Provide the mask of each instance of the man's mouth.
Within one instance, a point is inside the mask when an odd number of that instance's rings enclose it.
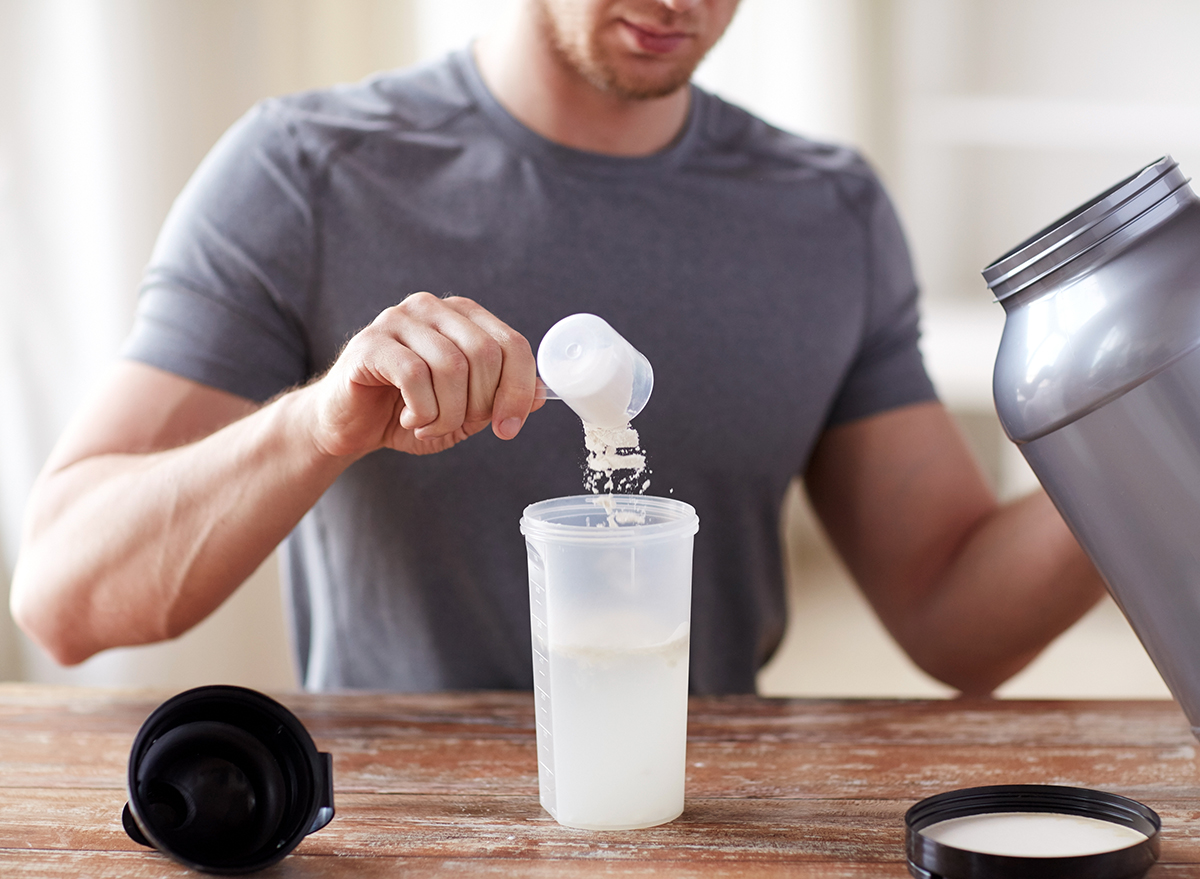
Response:
[[[622,18],[621,23],[638,47],[643,51],[655,54],[665,55],[674,51],[692,36],[679,30],[667,30],[634,24]]]

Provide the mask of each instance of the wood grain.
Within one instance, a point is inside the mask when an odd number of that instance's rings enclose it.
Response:
[[[277,694],[305,723],[320,748],[334,754],[337,818],[262,876],[492,876],[905,877],[903,813],[916,801],[935,792],[980,784],[1034,782],[1094,787],[1132,796],[1157,809],[1164,819],[1162,856],[1151,877],[1200,876],[1200,784],[1194,740],[1177,706],[1170,702],[1099,702],[772,700],[745,697],[693,698],[689,718],[687,805],[681,819],[663,827],[631,832],[592,833],[559,827],[538,805],[532,698],[524,693],[453,693],[428,695],[346,694]],[[154,877],[196,875],[129,840],[119,824],[129,749],[142,720],[171,693],[0,685],[0,876]]]

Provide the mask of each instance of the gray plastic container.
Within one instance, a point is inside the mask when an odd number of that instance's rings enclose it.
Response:
[[[1007,315],[994,373],[994,395],[1000,421],[1099,570],[1193,728],[1200,733],[1200,201],[1170,156],[1156,161],[1063,218],[988,266],[982,274]]]

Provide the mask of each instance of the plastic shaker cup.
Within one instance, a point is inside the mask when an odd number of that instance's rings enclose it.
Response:
[[[669,822],[682,813],[684,798],[692,548],[699,521],[692,506],[672,499],[625,495],[586,495],[546,500],[526,508],[520,525],[527,543],[531,606],[540,797],[543,807],[563,826],[596,830],[640,829]]]

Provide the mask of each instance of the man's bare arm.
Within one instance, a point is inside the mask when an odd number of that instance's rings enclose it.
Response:
[[[263,406],[138,363],[119,363],[95,399],[76,417],[56,447],[33,491],[13,584],[11,605],[18,624],[62,663],[78,662],[107,647],[151,642],[180,634],[213,611],[263,560],[345,468],[363,455],[383,447],[419,454],[441,451],[490,425],[502,439],[515,436],[534,404],[535,369],[528,342],[473,302],[416,294],[383,314],[352,340],[325,376]]]
[[[887,628],[918,665],[935,677],[967,693],[987,693],[1028,664],[1050,641],[1081,617],[1103,593],[1103,582],[1042,491],[1005,505],[998,504],[954,424],[940,403],[913,405],[831,429],[817,445],[806,479],[809,495],[829,535]]]
[[[143,643],[174,637],[208,615],[258,566],[341,469],[336,460],[319,455],[306,436],[294,398],[261,408],[246,400],[134,362],[118,364],[86,412],[73,422],[35,486],[13,583],[12,606],[16,621],[60,662],[75,663],[108,646]]]

